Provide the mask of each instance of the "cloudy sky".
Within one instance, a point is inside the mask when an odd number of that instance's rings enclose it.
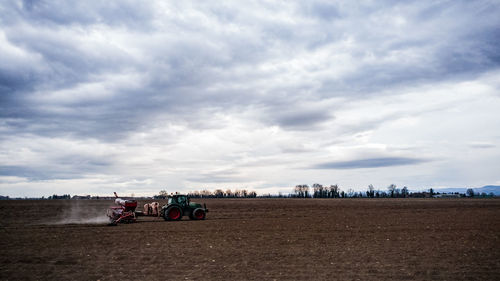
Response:
[[[57,193],[110,195],[114,192],[152,195],[163,189],[182,192],[207,188],[246,188],[262,193],[290,192],[296,184],[339,184],[342,189],[365,190],[369,184],[384,190],[390,183],[416,190],[432,187],[481,186],[500,182],[500,1],[91,1],[24,0],[0,3],[0,194],[12,196],[45,196]]]

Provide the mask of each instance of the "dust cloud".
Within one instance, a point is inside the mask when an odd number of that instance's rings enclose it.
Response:
[[[107,208],[103,206],[85,204],[78,200],[68,203],[70,204],[65,205],[60,214],[56,220],[49,223],[48,224],[62,225],[67,224],[104,224],[109,223],[109,219],[106,214]]]

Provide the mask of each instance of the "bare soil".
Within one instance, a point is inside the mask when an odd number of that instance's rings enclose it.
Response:
[[[462,280],[500,280],[500,199],[199,199],[195,202],[206,203],[210,210],[205,221],[192,221],[187,217],[177,222],[167,222],[160,218],[140,217],[137,223],[108,226],[100,219],[112,202],[99,200],[40,200],[0,201],[0,280],[7,280],[226,280]]]

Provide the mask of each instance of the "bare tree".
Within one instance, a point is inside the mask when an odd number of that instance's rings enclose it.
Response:
[[[334,198],[338,198],[340,194],[338,193],[340,192],[339,188],[337,184],[333,185],[330,185],[330,192],[329,197]]]
[[[214,193],[214,197],[218,198],[222,198],[224,197],[224,193],[223,190],[220,189],[216,189]]]
[[[390,197],[392,198],[396,197],[395,196],[396,185],[392,184],[386,189],[388,189]]]
[[[368,187],[367,194],[368,197],[373,198],[375,194],[374,189],[374,187],[371,183]]]
[[[314,185],[313,183],[313,197],[318,198],[327,198],[328,196],[328,191],[323,185],[315,183]]]
[[[306,198],[310,197],[309,194],[309,187],[310,186],[307,185],[303,186],[304,197]]]
[[[474,197],[475,193],[474,195],[474,190],[472,188],[468,188],[466,192],[466,195],[470,197]]]
[[[204,198],[208,198],[211,197],[212,193],[209,190],[205,189],[200,192],[200,196]]]
[[[394,191],[394,197],[397,198],[401,197],[401,193],[399,188],[395,188]]]
[[[159,193],[158,198],[165,199],[168,195],[167,191],[165,190],[161,190]]]
[[[401,191],[401,193],[402,197],[407,198],[409,194],[408,188],[405,186],[404,186]]]
[[[294,190],[296,197],[303,198],[309,197],[309,186],[307,185],[297,185]]]
[[[296,185],[294,189],[294,193],[296,197],[300,197],[301,193],[300,195],[301,191],[301,185]]]

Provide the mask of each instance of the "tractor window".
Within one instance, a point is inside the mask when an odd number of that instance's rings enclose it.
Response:
[[[173,200],[172,199],[170,196],[168,199],[168,204],[171,204]]]
[[[183,196],[179,196],[181,197],[177,197],[179,198],[177,199],[179,204],[184,205],[185,203],[186,198]]]

